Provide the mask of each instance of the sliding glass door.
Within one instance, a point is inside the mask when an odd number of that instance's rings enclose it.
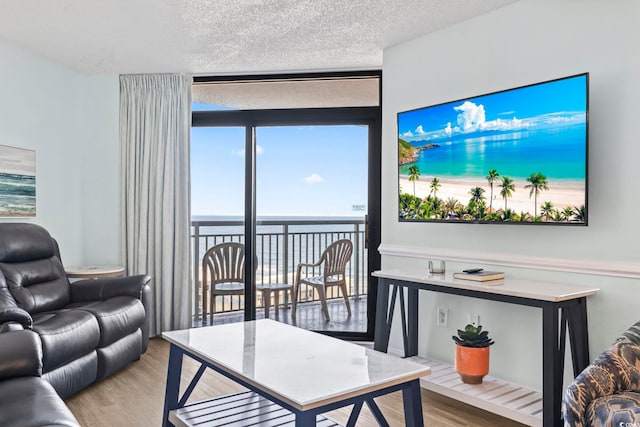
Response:
[[[261,303],[272,307],[266,315],[307,329],[367,333],[367,251],[365,239],[366,216],[368,205],[368,126],[342,125],[327,126],[303,125],[260,127],[256,129],[256,206],[257,228],[256,251],[258,262],[257,287],[271,291],[257,293],[262,299]],[[328,257],[331,245],[343,245],[350,254],[339,261],[338,272],[325,278],[324,273],[332,260]],[[297,292],[296,312],[294,314],[289,291]]]
[[[373,339],[376,293],[369,274],[379,267],[380,182],[381,114],[379,99],[380,74],[376,71],[313,76],[241,77],[231,82],[214,78],[195,85],[192,142],[192,183],[194,308],[197,326],[269,317],[306,328],[352,338]],[[206,253],[221,242],[238,242],[243,249],[241,294],[215,295],[215,302],[211,303],[213,285],[207,272]],[[323,285],[324,261],[339,258],[344,265],[333,268],[326,290]],[[272,105],[291,106],[276,109]]]

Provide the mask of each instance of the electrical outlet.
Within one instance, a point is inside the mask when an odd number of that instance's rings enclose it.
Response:
[[[446,308],[442,307],[437,307],[437,325],[445,327],[448,326],[448,311]]]
[[[480,323],[480,318],[479,314],[473,314],[469,313],[468,315],[467,313],[468,320],[468,324],[473,324],[477,327]]]

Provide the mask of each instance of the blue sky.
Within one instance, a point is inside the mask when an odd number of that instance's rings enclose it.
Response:
[[[586,75],[574,77],[457,101],[411,111],[400,113],[398,117],[398,131],[399,137],[408,141],[435,141],[460,136],[472,137],[486,132],[505,131],[515,131],[584,122],[586,118]]]
[[[296,126],[292,127],[263,127],[257,129],[257,212],[259,216],[363,216],[365,212],[353,212],[353,205],[367,205],[367,128],[362,126]],[[244,128],[200,128],[192,128],[191,149],[192,215],[244,215]]]

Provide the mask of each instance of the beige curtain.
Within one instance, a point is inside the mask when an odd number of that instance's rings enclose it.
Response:
[[[123,252],[127,274],[149,274],[151,278],[152,296],[150,318],[150,332],[153,336],[165,331],[191,327],[191,304],[189,280],[190,236],[190,182],[189,149],[191,126],[191,86],[192,80],[189,75],[121,75],[120,80],[120,125],[122,181],[122,232]]]

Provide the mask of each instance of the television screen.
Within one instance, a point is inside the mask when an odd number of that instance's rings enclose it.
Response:
[[[588,79],[588,73],[577,75],[404,112],[398,114],[399,220],[459,223],[509,223],[587,225]]]

